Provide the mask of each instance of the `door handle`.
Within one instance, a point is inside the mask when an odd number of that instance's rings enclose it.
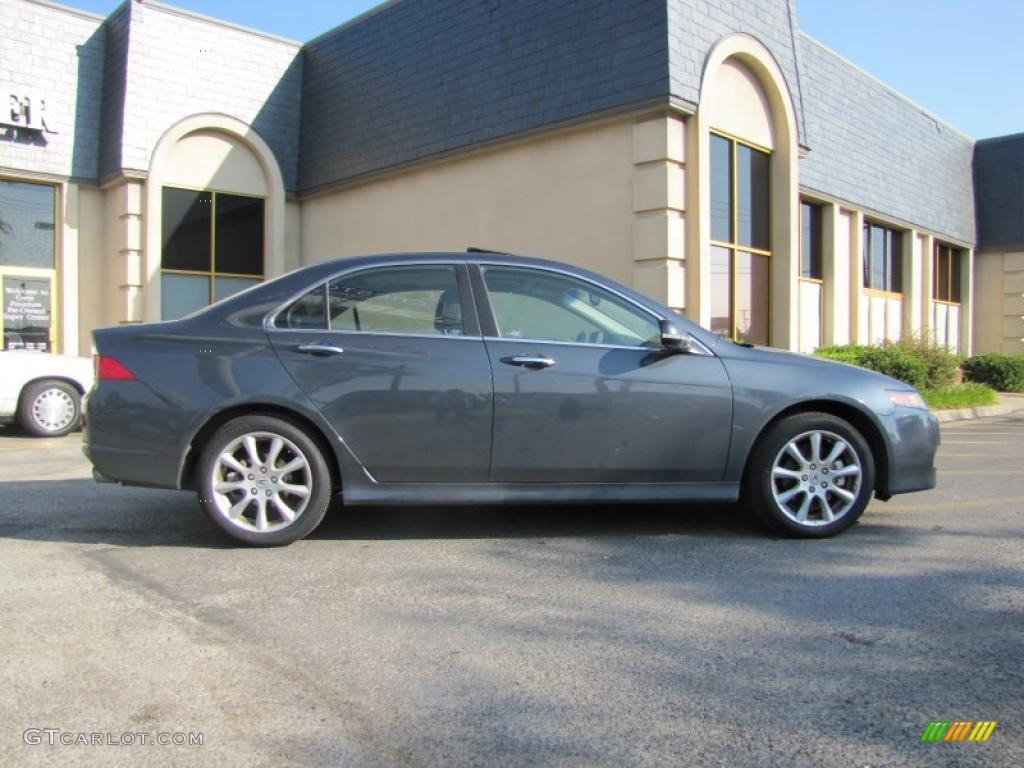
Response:
[[[344,350],[338,346],[321,343],[312,343],[300,345],[295,349],[300,352],[317,356],[330,356],[343,354]]]
[[[502,357],[501,362],[508,365],[520,366],[535,370],[547,368],[555,365],[555,360],[545,356],[533,355],[524,355],[520,356]]]

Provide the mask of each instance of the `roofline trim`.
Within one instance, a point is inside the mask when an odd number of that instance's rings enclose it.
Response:
[[[287,44],[300,49],[304,46],[302,42],[239,24],[163,3],[156,0],[129,0],[129,2],[135,2],[144,7],[148,7],[163,11],[170,14],[201,21],[264,38],[275,42]]]
[[[1017,132],[1015,133],[1002,135],[983,138],[976,141],[976,144],[988,144],[998,142],[1024,141],[1024,132]]]
[[[962,138],[974,143],[976,139],[953,125],[946,120],[894,88],[852,61],[804,31],[800,30],[799,35],[807,41],[816,45],[880,86],[889,93]]]
[[[73,15],[89,20],[103,22],[107,17],[103,15],[65,5],[51,0],[25,0],[28,2],[43,7],[64,12]]]
[[[305,45],[310,45],[362,22],[404,1],[402,0],[386,0],[356,16],[340,23],[308,40]]]

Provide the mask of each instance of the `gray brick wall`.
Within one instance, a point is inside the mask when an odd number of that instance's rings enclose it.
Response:
[[[88,179],[96,177],[100,137],[104,36],[101,20],[92,16],[23,0],[0,0],[0,85],[30,90],[46,101],[47,124],[55,132],[30,141],[16,140],[13,132],[0,128],[0,167]],[[6,109],[9,93],[2,92],[2,107]]]
[[[783,72],[795,109],[801,143],[805,133],[798,62],[799,51],[794,43],[795,9],[791,0],[667,0],[670,69],[672,94],[692,103],[699,103],[701,79],[706,59],[715,43],[725,36],[734,33],[748,33],[767,47]]]
[[[976,200],[978,209],[978,248],[1024,248],[1024,132],[1014,135],[982,140],[975,145],[974,158],[974,176]]]
[[[946,126],[810,38],[800,36],[801,58],[804,69],[804,93],[811,152],[800,164],[801,185],[940,233],[971,243],[975,242],[974,194],[971,185],[973,141]]]
[[[298,189],[298,144],[302,75],[300,45],[179,13],[155,5],[131,3],[126,66],[127,78],[124,100],[120,166],[130,169],[148,170],[152,152],[161,135],[172,125],[188,115],[203,112],[225,113],[253,126],[277,156],[287,191]]]
[[[668,93],[666,12],[663,0],[403,0],[360,21],[322,36],[306,46],[300,183],[304,191],[370,171]]]

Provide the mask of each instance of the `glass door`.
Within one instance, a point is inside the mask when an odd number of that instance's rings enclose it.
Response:
[[[55,226],[57,188],[53,185],[0,179],[0,286],[2,306],[1,325],[3,350],[30,350],[52,352],[57,347],[56,292],[57,287]]]

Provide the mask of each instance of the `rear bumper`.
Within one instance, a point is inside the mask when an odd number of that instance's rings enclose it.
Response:
[[[879,490],[879,497],[884,498],[893,495],[931,489],[935,487],[937,479],[934,463],[935,455],[940,443],[939,423],[933,414],[928,410],[897,407],[892,414],[885,419],[889,440],[889,466],[887,488]]]
[[[93,466],[93,477],[99,483],[121,483],[127,485],[173,489],[178,487],[178,466],[175,457],[151,451],[107,447],[86,443],[82,447],[84,453]]]
[[[83,451],[93,466],[96,480],[157,488],[178,488],[183,434],[176,411],[154,395],[149,388],[137,381],[111,381],[101,383],[91,394],[86,409],[86,418],[83,430]]]

